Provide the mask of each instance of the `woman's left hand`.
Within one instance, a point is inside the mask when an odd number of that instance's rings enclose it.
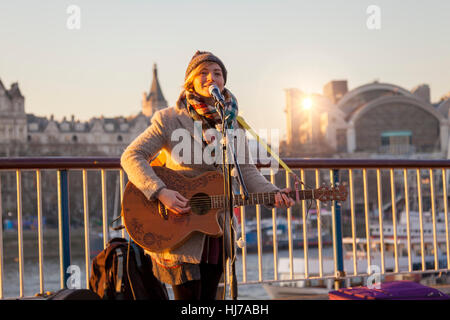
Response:
[[[295,203],[295,201],[287,195],[291,190],[290,188],[286,188],[284,189],[283,189],[275,195],[275,202],[274,206],[278,208],[288,208],[294,205]]]

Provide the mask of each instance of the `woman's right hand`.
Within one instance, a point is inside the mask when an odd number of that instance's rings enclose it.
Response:
[[[159,193],[157,197],[166,208],[174,213],[179,215],[188,213],[191,209],[188,205],[189,200],[185,198],[178,192],[170,189],[164,188]]]

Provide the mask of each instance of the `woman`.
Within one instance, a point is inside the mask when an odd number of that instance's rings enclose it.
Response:
[[[182,143],[201,144],[203,149],[215,140],[206,133],[212,128],[220,129],[221,119],[214,106],[214,101],[208,90],[211,85],[217,85],[225,98],[227,122],[235,128],[239,127],[236,118],[238,108],[236,99],[226,87],[227,71],[222,61],[210,52],[197,51],[190,61],[185,74],[185,84],[175,106],[156,112],[153,117],[151,125],[127,147],[121,158],[121,164],[131,182],[149,199],[158,199],[173,214],[183,215],[189,212],[188,200],[175,190],[169,190],[155,174],[148,161],[161,150],[172,156],[167,158],[166,167],[177,171],[188,177],[194,177],[208,171],[222,170],[222,166],[215,163],[209,164],[192,160],[198,148],[193,147],[185,150],[191,150],[192,154],[190,161],[186,161],[186,154],[181,158],[174,150],[179,143],[179,139],[173,139],[172,133],[182,129],[189,133],[187,141]],[[223,259],[222,238],[213,238],[201,233],[195,233],[182,245],[168,252],[160,253],[148,252],[152,259],[154,274],[160,281],[172,285],[175,299],[215,299],[219,281],[223,272]],[[280,190],[266,179],[249,160],[247,140],[246,142],[245,163],[240,165],[243,178],[249,192],[271,192],[280,191],[276,194],[274,206],[281,208],[292,206],[295,202],[284,194],[291,189]],[[195,134],[194,121],[201,121],[201,135]],[[224,233],[225,240],[230,236],[230,230],[225,228]],[[228,247],[225,247],[227,257],[229,257]]]

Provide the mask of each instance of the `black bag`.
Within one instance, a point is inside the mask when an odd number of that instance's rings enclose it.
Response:
[[[67,289],[62,289],[50,295],[45,299],[50,300],[101,300],[99,296],[94,292],[90,290],[86,289],[69,289],[65,288]]]
[[[114,238],[108,242],[107,247],[94,258],[92,262],[89,288],[96,293],[103,299],[108,300],[168,300],[168,294],[165,285],[155,278],[152,271],[152,265],[151,258],[145,254],[142,248],[130,240],[130,242],[122,238]]]
[[[86,289],[72,289],[64,288],[54,292],[48,291],[44,293],[38,293],[32,297],[28,297],[18,298],[15,300],[101,300],[100,296],[96,293],[90,290]]]

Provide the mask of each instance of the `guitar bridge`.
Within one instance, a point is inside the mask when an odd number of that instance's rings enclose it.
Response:
[[[168,218],[168,215],[167,210],[163,204],[158,200],[158,211],[161,217],[165,220],[169,219]]]

